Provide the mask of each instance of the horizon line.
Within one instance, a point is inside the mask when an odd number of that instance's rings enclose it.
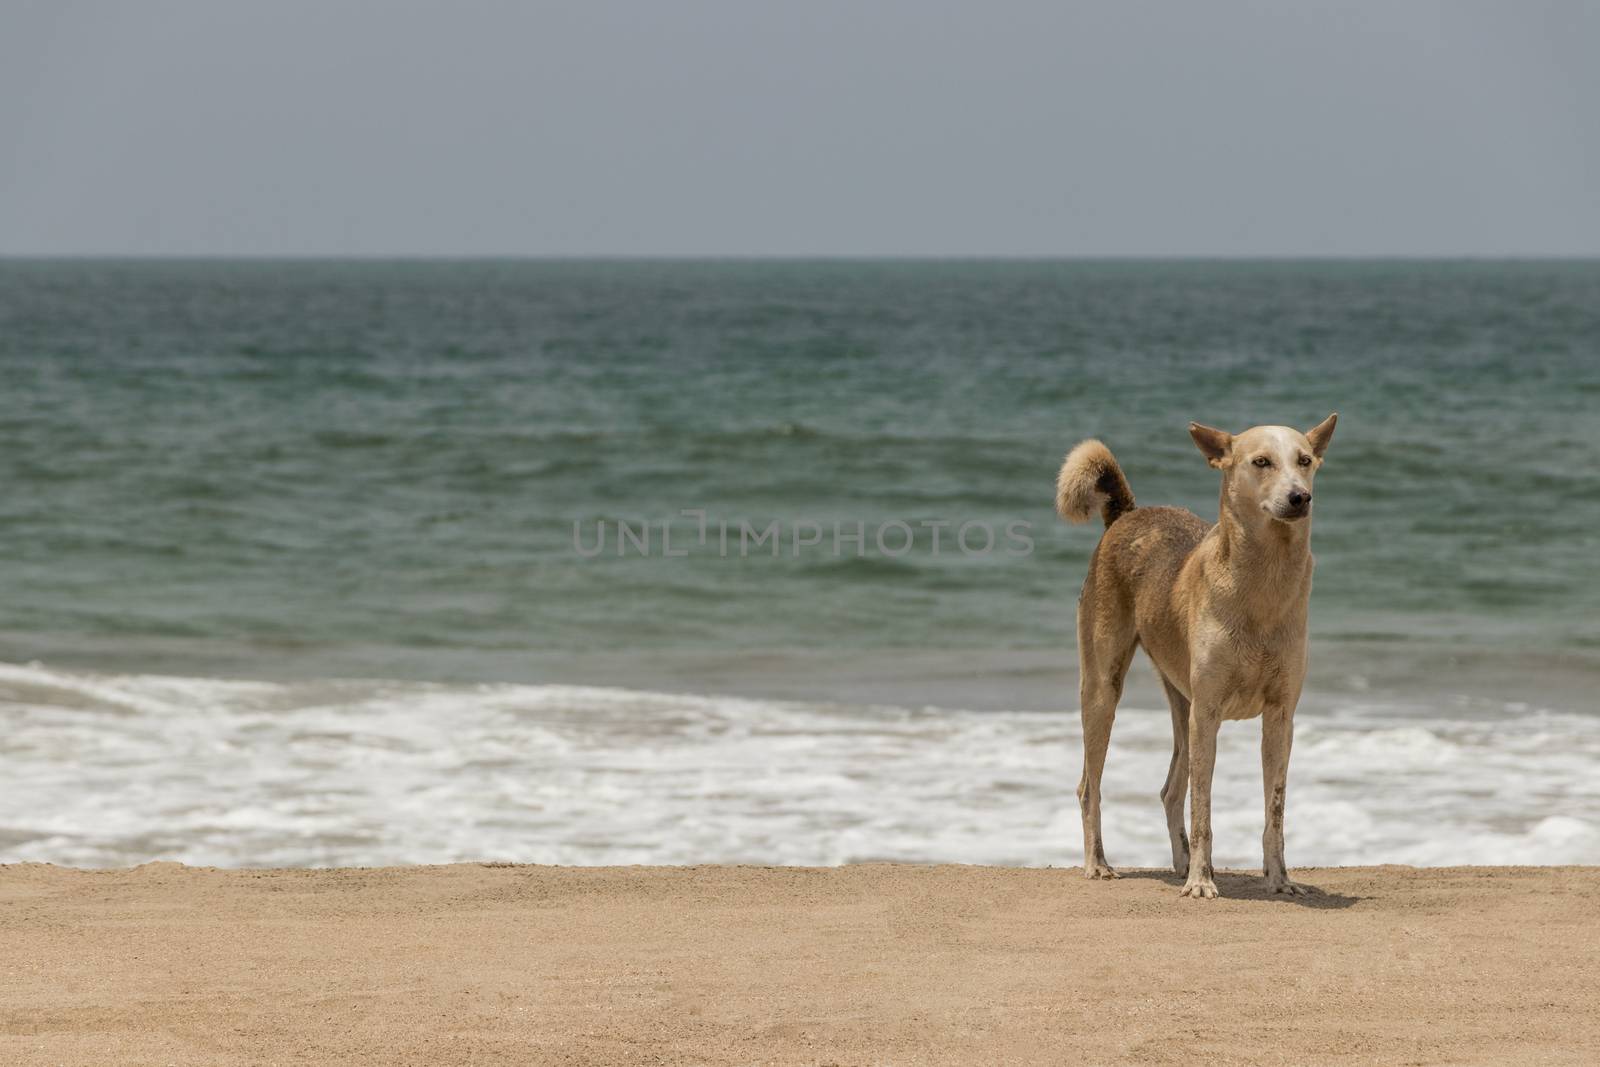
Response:
[[[1600,251],[1581,253],[1270,253],[1248,254],[1220,253],[690,253],[337,253],[333,252],[249,253],[184,252],[180,253],[79,252],[0,252],[0,262],[39,261],[366,262],[929,262],[1505,262],[1600,262]]]

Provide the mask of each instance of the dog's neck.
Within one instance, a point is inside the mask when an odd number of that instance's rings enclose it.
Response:
[[[1293,523],[1274,520],[1256,508],[1236,508],[1232,502],[1225,477],[1221,493],[1215,558],[1230,577],[1225,585],[1241,609],[1263,624],[1275,622],[1294,610],[1304,610],[1313,562],[1310,550],[1311,516]]]

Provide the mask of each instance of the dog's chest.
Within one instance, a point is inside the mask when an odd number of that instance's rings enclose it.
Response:
[[[1228,719],[1246,719],[1258,716],[1267,708],[1288,708],[1297,697],[1299,685],[1300,660],[1279,648],[1256,646],[1240,649],[1221,710],[1222,717]]]

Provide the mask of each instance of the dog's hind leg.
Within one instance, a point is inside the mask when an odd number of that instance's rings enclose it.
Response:
[[[1101,780],[1116,708],[1137,642],[1132,612],[1092,610],[1079,605],[1080,691],[1084,737],[1084,768],[1078,789],[1083,825],[1085,875],[1090,878],[1113,878],[1117,875],[1106,859],[1102,834],[1101,805]]]
[[[1188,743],[1190,700],[1163,674],[1162,680],[1172,716],[1174,748],[1168,774],[1160,795],[1164,807],[1171,845],[1174,871],[1181,876],[1187,874],[1189,863],[1189,840],[1184,824],[1185,805],[1189,776]]]

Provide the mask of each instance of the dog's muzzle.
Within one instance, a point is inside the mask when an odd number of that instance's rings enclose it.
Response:
[[[1277,509],[1277,517],[1283,520],[1290,521],[1297,520],[1305,517],[1310,513],[1312,497],[1310,491],[1297,489],[1289,492],[1286,497],[1283,506]]]

